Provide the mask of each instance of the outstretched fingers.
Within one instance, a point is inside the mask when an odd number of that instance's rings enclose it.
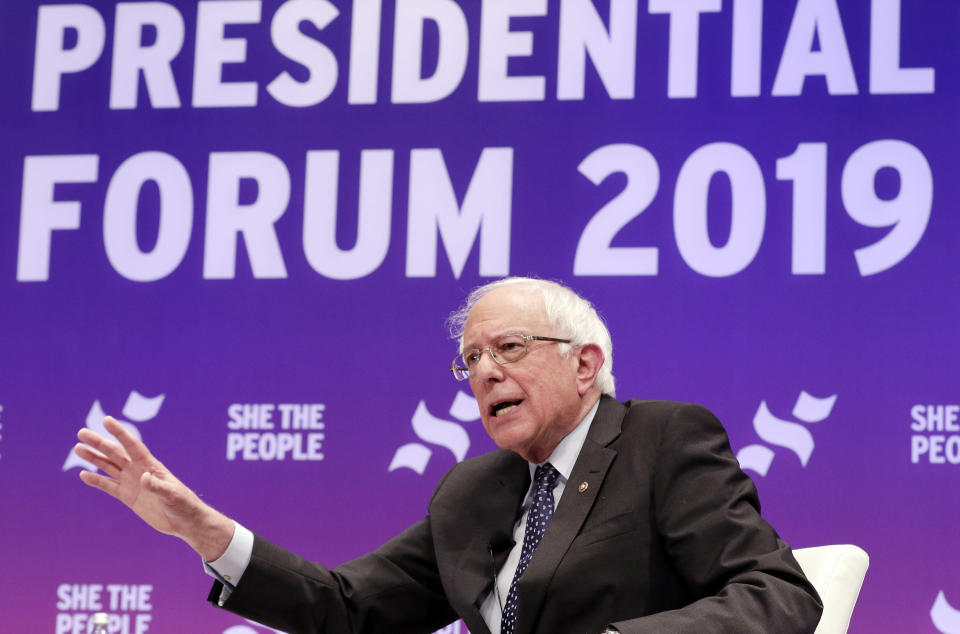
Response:
[[[121,474],[122,468],[118,465],[110,460],[103,454],[82,443],[77,443],[74,448],[74,452],[82,459],[92,464],[112,477],[117,478]]]
[[[119,444],[87,428],[81,428],[77,434],[77,438],[83,443],[94,449],[118,466],[124,465],[130,462],[130,457],[124,448]]]
[[[104,425],[108,432],[115,436],[126,453],[133,462],[143,462],[155,460],[150,452],[144,443],[132,434],[122,425],[112,417],[107,416],[104,421]]]
[[[80,479],[87,485],[100,490],[116,498],[121,499],[120,486],[118,482],[110,477],[84,470],[82,470],[79,475]]]
[[[204,543],[203,535],[209,523],[204,519],[216,512],[210,509],[158,461],[138,438],[113,418],[107,417],[104,422],[105,435],[86,428],[77,433],[82,444],[75,446],[76,455],[92,464],[92,471],[82,471],[79,476],[85,484],[102,491],[121,501],[149,525],[160,532],[179,536],[192,545]],[[119,443],[107,438],[108,433],[114,435]],[[93,473],[99,469],[102,473]]]

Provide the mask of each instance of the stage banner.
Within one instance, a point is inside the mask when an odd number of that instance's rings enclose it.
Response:
[[[511,274],[562,280],[596,304],[612,331],[617,397],[701,402],[722,419],[741,465],[758,486],[765,516],[794,548],[843,543],[860,545],[872,558],[850,632],[960,632],[960,343],[958,2],[883,0],[373,0],[15,1],[0,4],[0,127],[0,583],[0,631],[88,633],[92,612],[109,612],[111,633],[264,634],[269,629],[209,606],[201,559],[178,540],[155,533],[113,499],[82,484],[76,474],[88,465],[72,451],[79,428],[101,430],[104,414],[118,419],[205,500],[270,540],[331,567],[369,551],[423,517],[433,488],[453,464],[492,449],[471,393],[448,369],[457,351],[444,322],[474,286]],[[467,633],[460,622],[442,632]]]

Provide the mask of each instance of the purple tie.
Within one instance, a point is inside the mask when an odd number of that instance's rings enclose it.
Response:
[[[534,475],[535,483],[533,502],[528,514],[521,555],[502,613],[501,634],[514,634],[517,615],[517,589],[518,581],[528,566],[554,512],[553,490],[560,474],[550,463],[545,463],[537,467]]]

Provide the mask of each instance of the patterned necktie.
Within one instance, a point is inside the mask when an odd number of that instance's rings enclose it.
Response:
[[[501,627],[501,634],[514,634],[517,615],[517,589],[518,581],[530,562],[537,547],[554,512],[553,490],[560,474],[550,463],[545,463],[537,467],[534,475],[535,485],[533,502],[528,514],[520,560],[511,584],[508,596],[503,608]]]

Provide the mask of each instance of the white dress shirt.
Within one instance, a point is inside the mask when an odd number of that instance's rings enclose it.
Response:
[[[523,503],[523,512],[514,527],[513,536],[514,544],[504,564],[497,574],[495,591],[488,592],[480,607],[480,613],[492,634],[501,634],[502,604],[506,599],[520,560],[527,520],[532,503],[535,483],[533,478],[536,467],[543,463],[529,463],[531,482]],[[599,399],[587,415],[557,446],[545,462],[549,462],[560,474],[553,492],[555,508],[562,495],[587,435],[590,425],[599,407]]]

